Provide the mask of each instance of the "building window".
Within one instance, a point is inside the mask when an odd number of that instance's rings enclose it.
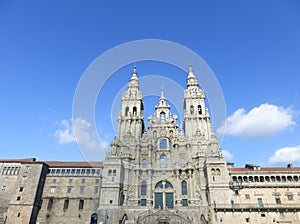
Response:
[[[52,182],[52,183],[56,183],[57,179],[53,179]]]
[[[142,168],[147,168],[147,161],[148,160],[144,159],[142,161]]]
[[[81,174],[84,175],[86,173],[86,169],[81,169]]]
[[[99,187],[94,187],[94,193],[98,193],[99,191]]]
[[[48,202],[47,209],[50,210],[52,209],[53,205],[53,198],[50,198]]]
[[[190,107],[190,114],[193,115],[194,113],[194,106],[192,104]]]
[[[18,195],[16,200],[19,201],[20,201],[21,197],[19,196]]]
[[[163,153],[160,157],[160,167],[163,168],[167,168],[167,156],[164,154]]]
[[[146,206],[146,199],[141,199],[141,206]]]
[[[6,191],[6,186],[2,186],[1,191],[4,192]]]
[[[141,195],[146,195],[147,193],[147,186],[146,181],[142,181],[141,186]]]
[[[51,187],[50,189],[50,193],[55,193],[55,189],[57,189],[55,187]]]
[[[80,175],[80,169],[76,169],[76,175]]]
[[[160,120],[161,122],[165,122],[166,118],[166,114],[163,112],[161,112],[160,115]]]
[[[27,176],[23,176],[22,178],[22,182],[24,182],[26,180]]]
[[[125,116],[128,116],[129,111],[129,107],[126,107],[125,110]]]
[[[109,203],[112,204],[113,202],[113,200],[110,200]]]
[[[71,193],[72,191],[72,187],[67,187],[67,193]]]
[[[95,183],[98,184],[100,183],[100,179],[98,177],[96,180],[95,178]]]
[[[245,194],[245,199],[250,199],[250,194]]]
[[[21,213],[17,213],[19,214],[16,216],[20,217]]]
[[[61,174],[64,175],[66,171],[65,169],[62,169]]]
[[[110,170],[112,169],[108,170],[108,176],[112,176],[112,170]]]
[[[187,205],[188,207],[188,200],[186,199],[182,199],[182,206],[186,207]]]
[[[281,204],[280,196],[278,195],[276,195],[275,198],[276,204]]]
[[[101,170],[99,169],[98,170],[97,168],[96,173],[98,176],[101,172]]]
[[[198,114],[202,114],[202,109],[201,105],[198,105]]]
[[[161,139],[160,142],[160,149],[166,149],[167,147],[167,140],[165,139]]]
[[[23,192],[24,187],[20,187],[19,190],[19,192]]]
[[[249,223],[250,222],[250,218],[246,218],[246,222]]]
[[[67,175],[69,175],[71,170],[69,169],[67,169],[66,172]]]
[[[170,182],[166,182],[165,185],[165,189],[167,189],[171,188],[172,190],[173,186]]]
[[[82,178],[81,183],[85,183],[85,179],[83,179]]]
[[[231,208],[235,208],[235,204],[234,200],[231,200]]]
[[[116,169],[114,169],[112,174],[114,175],[112,176],[116,176]]]
[[[82,200],[79,200],[79,205],[78,209],[81,210],[84,208],[84,200],[80,199]]]
[[[181,168],[183,168],[187,165],[185,165],[185,160],[183,159],[181,159],[180,165],[181,163]]]
[[[30,168],[30,166],[26,166],[24,172],[27,173],[29,172]]]
[[[133,116],[136,116],[137,114],[137,107],[133,107]]]
[[[265,212],[263,211],[261,211],[261,217],[266,217]]]
[[[2,172],[3,175],[7,174],[6,173],[7,167],[4,167],[3,171]]]
[[[55,169],[51,169],[51,173],[52,175],[55,174],[56,169],[55,171]]]
[[[235,195],[239,195],[239,191],[237,190],[233,191],[235,192]]]
[[[66,210],[68,209],[69,205],[69,199],[65,199],[64,204],[64,205],[63,209]]]
[[[56,174],[60,174],[60,169],[56,169]]]
[[[72,173],[73,175],[76,173],[76,169],[72,169],[71,171],[71,175]]]
[[[181,183],[182,193],[182,195],[187,195],[187,183],[184,179]]]
[[[69,184],[73,183],[73,179],[69,179]]]
[[[263,207],[263,203],[262,198],[258,198],[258,203],[259,207]]]
[[[86,173],[88,176],[91,172],[91,170],[89,169],[87,169]]]
[[[80,187],[79,193],[80,192],[82,195],[84,192],[84,187]]]
[[[287,197],[287,199],[291,201],[292,199],[293,201],[293,195],[292,194],[288,194]]]
[[[162,189],[163,188],[163,184],[161,180],[160,182],[156,184],[155,188],[158,189]]]
[[[93,170],[92,168],[91,173],[93,176],[96,172],[96,170],[94,169]]]
[[[281,211],[278,213],[280,214],[280,218],[284,218],[284,213],[285,212]]]

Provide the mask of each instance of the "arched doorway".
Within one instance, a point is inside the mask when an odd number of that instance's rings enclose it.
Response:
[[[91,216],[91,222],[89,223],[93,224],[97,224],[98,222],[98,215],[95,213],[94,212]]]
[[[159,181],[155,186],[154,193],[154,197],[155,201],[154,206],[155,209],[164,209],[168,208],[169,209],[173,209],[174,207],[174,191],[173,186],[170,182],[166,181]]]

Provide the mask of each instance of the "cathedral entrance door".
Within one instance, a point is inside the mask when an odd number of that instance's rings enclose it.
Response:
[[[164,208],[172,209],[174,208],[174,204],[173,187],[171,183],[167,181],[161,181],[157,183],[154,190],[154,197],[155,201],[154,206],[155,209],[166,209]]]
[[[163,207],[163,194],[161,193],[155,193],[155,206],[154,208],[158,209],[162,209]]]
[[[166,193],[166,207],[169,208],[174,208],[173,193]]]

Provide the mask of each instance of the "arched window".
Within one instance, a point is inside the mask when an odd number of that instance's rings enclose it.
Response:
[[[182,193],[182,195],[187,195],[187,183],[184,179],[181,183]]]
[[[170,182],[166,181],[165,185],[165,189],[166,189],[170,188],[173,189],[173,186]]]
[[[116,170],[114,168],[113,172],[113,176],[116,176]]]
[[[129,107],[126,107],[125,110],[125,116],[128,116],[129,111]]]
[[[217,168],[216,171],[216,175],[220,175],[220,169]]]
[[[213,167],[211,170],[211,174],[214,175],[215,175],[215,169]]]
[[[160,167],[162,168],[166,168],[167,166],[167,156],[164,154],[163,153],[160,157]]]
[[[95,213],[94,212],[91,216],[91,224],[97,224],[98,222],[98,215]]]
[[[147,168],[147,161],[148,160],[144,159],[142,161],[142,168]]]
[[[194,113],[194,106],[192,104],[190,107],[190,114],[193,115]]]
[[[136,116],[137,114],[137,107],[133,107],[133,116]]]
[[[142,181],[141,186],[141,195],[146,195],[147,193],[147,186],[146,181]]]
[[[157,189],[162,189],[163,187],[162,181],[161,181],[157,183],[155,187]]]
[[[160,118],[161,122],[165,122],[166,118],[166,116],[164,112],[161,112],[160,114]]]
[[[112,170],[110,170],[112,169],[108,170],[108,176],[112,176]]]
[[[202,114],[202,109],[201,105],[198,105],[198,114]]]

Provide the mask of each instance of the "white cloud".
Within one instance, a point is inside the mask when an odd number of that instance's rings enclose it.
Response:
[[[246,113],[245,109],[241,108],[236,111],[230,116],[226,119],[225,124],[218,128],[217,132],[220,134],[223,132],[227,135],[237,136],[245,138],[259,138],[268,137],[288,128],[297,125],[293,119],[294,113],[290,108],[286,108],[266,103],[254,108],[247,113]]]
[[[300,145],[293,147],[286,147],[276,150],[275,154],[270,157],[269,158],[269,163],[274,164],[279,164],[283,163],[288,164],[286,163],[300,162]]]
[[[59,125],[60,125],[60,128],[56,130],[55,135],[57,139],[60,144],[65,144],[70,143],[75,141],[74,134],[72,128],[72,124],[70,120],[62,120]]]
[[[91,150],[104,150],[108,147],[108,142],[102,140],[98,137],[97,133],[94,133],[91,129],[91,123],[84,119],[80,118],[77,118],[72,121],[71,119],[67,120],[66,119],[61,121],[59,125],[60,127],[56,130],[55,135],[55,136],[60,144],[67,144],[72,142],[76,142],[80,145],[78,146],[84,147],[84,149]],[[76,139],[75,137],[75,133],[73,127],[74,126],[76,132]],[[74,121],[74,125],[73,124]]]
[[[232,154],[227,150],[222,150],[223,158],[227,161],[231,160],[233,158],[233,154]]]

